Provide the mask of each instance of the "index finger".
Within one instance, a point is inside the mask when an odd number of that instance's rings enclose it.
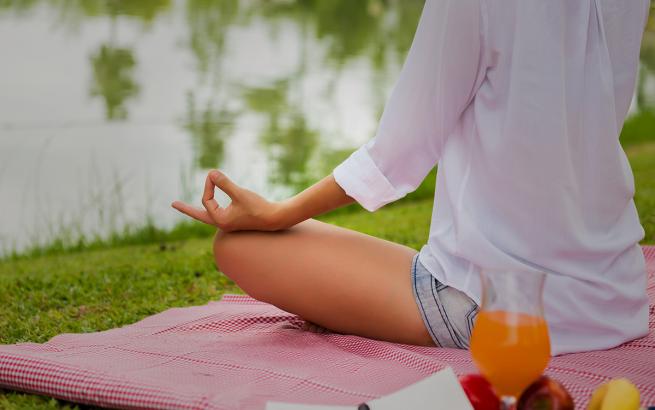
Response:
[[[172,202],[172,207],[181,212],[201,222],[211,225],[216,226],[216,223],[208,213],[204,210],[179,201]]]

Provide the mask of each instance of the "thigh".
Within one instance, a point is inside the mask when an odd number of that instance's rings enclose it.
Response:
[[[236,232],[217,235],[214,246],[217,266],[246,292],[256,298],[275,305],[286,311],[299,315],[305,319],[334,331],[383,340],[420,345],[434,345],[423,322],[412,292],[410,272],[414,249],[354,231],[313,220],[308,220],[288,230],[277,232]]]

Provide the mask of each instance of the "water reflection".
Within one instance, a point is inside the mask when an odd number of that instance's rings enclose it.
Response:
[[[275,170],[270,176],[269,181],[274,184],[284,185],[292,187],[297,191],[307,186],[312,182],[313,178],[308,175],[308,164],[316,147],[318,140],[318,132],[310,128],[304,117],[298,110],[289,112],[286,117],[283,126],[274,133],[272,132],[263,134],[261,139],[276,164]]]
[[[222,108],[215,109],[212,100],[207,101],[205,109],[198,109],[195,93],[191,92],[187,96],[187,111],[183,127],[190,135],[193,143],[194,151],[194,165],[199,168],[203,169],[214,168],[220,168],[223,162],[225,147],[225,142],[232,133],[234,128],[235,112]]]
[[[395,59],[405,54],[411,42],[424,0],[360,0],[356,1],[346,0],[264,1],[256,2],[256,8],[260,10],[262,15],[272,20],[278,18],[290,19],[312,30],[308,35],[328,44],[327,61],[340,67],[350,59],[365,56],[371,60],[377,69],[385,69],[388,63],[389,54],[394,54]]]
[[[63,0],[42,0],[59,12],[59,19],[66,24],[73,25],[77,25],[88,17],[109,17],[113,19],[120,16],[131,17],[139,20],[146,24],[150,23],[157,17],[164,12],[170,9],[171,4],[170,0]],[[30,1],[30,6],[36,5],[37,1]]]
[[[104,43],[97,52],[89,57],[93,68],[93,83],[90,90],[90,95],[94,97],[102,97],[105,105],[105,115],[108,120],[117,120],[126,119],[128,115],[126,104],[127,100],[138,95],[140,86],[134,81],[134,70],[136,63],[132,49],[117,47]]]
[[[228,34],[240,13],[240,2],[236,0],[189,0],[186,4],[186,19],[189,30],[188,46],[195,58],[195,65],[199,75],[201,87],[210,89],[203,109],[198,109],[198,95],[193,89],[187,92],[187,112],[182,126],[190,135],[194,152],[194,165],[199,169],[218,168],[222,166],[226,140],[233,133],[239,112],[227,107],[234,99],[226,93],[224,65],[228,59],[226,55],[227,39]]]
[[[197,60],[197,68],[202,77],[212,74],[220,76],[221,65],[226,58],[227,33],[241,14],[239,0],[188,0],[186,4],[186,18],[190,33],[188,44]]]
[[[271,198],[282,198],[308,185],[325,174],[373,134],[386,99],[410,45],[424,1],[418,0],[0,0],[0,48],[7,63],[0,67],[0,196],[24,200],[10,201],[7,213],[21,216],[0,223],[0,249],[4,237],[20,243],[23,231],[37,232],[41,226],[29,217],[36,213],[29,205],[39,201],[23,193],[33,179],[51,181],[46,219],[65,220],[60,215],[79,215],[76,199],[91,191],[79,176],[89,171],[81,159],[92,158],[98,174],[93,186],[110,186],[115,178],[124,182],[120,207],[125,223],[137,223],[147,215],[162,225],[172,224],[177,217],[166,205],[188,190],[193,198],[198,197],[204,172],[209,168],[222,168],[241,183]],[[651,137],[655,115],[655,16],[651,16],[641,55],[640,75],[631,116],[621,141],[626,145]],[[78,223],[81,232],[103,232],[102,222]],[[50,61],[48,72],[37,68],[44,60]],[[19,50],[14,39],[22,39]]]
[[[397,65],[410,44],[423,1],[339,0],[256,1],[242,2],[235,0],[189,0],[183,3],[189,33],[187,45],[194,55],[199,76],[215,89],[221,88],[225,82],[223,66],[230,58],[228,46],[228,34],[235,25],[249,23],[255,18],[266,19],[274,32],[277,25],[292,23],[298,26],[303,49],[309,46],[306,42],[322,43],[326,49],[324,59],[336,68],[332,73],[334,81],[330,83],[324,95],[329,96],[341,69],[352,59],[369,58],[375,73],[370,77],[376,94],[376,115],[381,111],[384,98],[385,73],[390,67],[390,57]],[[110,41],[100,45],[89,57],[93,75],[89,95],[103,99],[106,119],[112,121],[128,119],[128,101],[138,96],[141,88],[136,79],[137,59],[131,47],[114,45],[119,18],[141,20],[146,27],[171,9],[171,0],[12,0],[0,3],[0,7],[20,13],[26,12],[38,5],[45,5],[55,12],[58,25],[71,28],[77,27],[88,18],[107,18],[110,23]],[[270,150],[270,159],[278,163],[271,182],[298,186],[299,177],[291,175],[304,172],[305,164],[318,140],[317,131],[312,130],[300,106],[284,114],[284,127],[279,126],[281,110],[266,104],[266,94],[261,103],[253,104],[254,93],[267,93],[263,87],[244,93],[246,106],[261,114],[267,113],[269,124],[261,136],[262,146]],[[198,111],[194,89],[187,90],[187,111],[182,128],[188,132],[195,151],[196,163],[199,168],[220,166],[226,137],[234,129],[237,113],[223,108],[214,108],[215,102],[206,102],[207,109]],[[304,73],[299,69],[286,77],[302,81]],[[224,95],[219,99],[234,100],[241,95]]]
[[[2,0],[0,3],[0,10],[8,10],[13,12],[17,15],[19,15],[29,11],[37,4],[42,2],[42,0]]]
[[[250,87],[244,89],[243,95],[250,110],[260,114],[265,118],[265,125],[262,129],[259,140],[274,163],[274,169],[269,175],[269,183],[290,186],[297,189],[305,187],[308,183],[307,164],[318,143],[318,132],[310,127],[302,112],[303,104],[298,98],[290,99],[292,79],[277,80],[271,87]],[[293,94],[298,95],[298,90]]]

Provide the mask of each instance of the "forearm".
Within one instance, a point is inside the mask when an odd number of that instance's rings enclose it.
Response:
[[[290,227],[305,220],[343,206],[354,202],[336,182],[333,176],[330,174],[305,190],[290,198],[279,203],[278,218],[278,222],[281,229]]]

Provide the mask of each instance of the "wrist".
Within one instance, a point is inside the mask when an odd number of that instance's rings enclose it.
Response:
[[[294,216],[296,213],[296,207],[292,197],[285,200],[273,203],[273,208],[271,222],[271,226],[272,230],[281,230],[286,229],[294,225],[298,222]]]

